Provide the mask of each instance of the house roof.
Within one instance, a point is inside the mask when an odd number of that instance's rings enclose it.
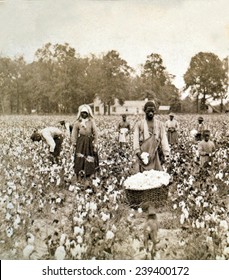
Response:
[[[134,107],[143,107],[146,102],[143,100],[126,100],[123,105],[123,106]]]
[[[166,111],[170,110],[170,106],[159,106],[159,110],[163,111],[166,110]]]

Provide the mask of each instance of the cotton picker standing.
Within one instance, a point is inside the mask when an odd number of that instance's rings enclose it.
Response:
[[[133,167],[133,172],[135,173],[153,169],[156,170],[162,170],[161,160],[159,156],[160,154],[160,148],[166,161],[169,159],[170,153],[170,149],[165,129],[164,124],[160,121],[154,118],[156,111],[156,105],[154,101],[149,101],[144,105],[145,118],[137,122],[134,128],[134,134],[133,145],[134,151],[137,157],[137,159]]]
[[[74,124],[71,137],[72,143],[75,147],[74,161],[74,165],[75,173],[79,182],[87,184],[89,178],[94,176],[99,166],[99,162],[98,158],[97,147],[98,134],[96,125],[95,124],[93,114],[91,109],[89,105],[84,104],[79,107],[77,116],[77,120]]]
[[[179,125],[177,121],[177,120],[174,119],[174,115],[175,114],[171,113],[169,115],[169,121],[168,119],[165,123],[165,128],[167,133],[168,139],[169,144],[172,145],[177,144],[178,140],[178,133]]]
[[[130,131],[130,124],[127,120],[127,118],[125,114],[122,115],[122,120],[118,125],[118,131],[119,135],[118,140],[120,145],[120,149],[121,148],[128,143],[128,138]]]

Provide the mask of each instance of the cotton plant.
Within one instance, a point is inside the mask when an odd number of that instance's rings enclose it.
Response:
[[[38,217],[47,217],[47,222],[51,227],[53,218],[58,216],[61,227],[56,228],[58,235],[53,232],[47,242],[47,259],[54,259],[56,250],[62,252],[65,259],[100,259],[125,257],[130,259],[139,256],[131,246],[125,247],[128,237],[131,245],[136,238],[134,222],[137,218],[132,210],[126,214],[121,207],[124,200],[123,183],[129,175],[133,157],[130,147],[123,151],[119,150],[118,145],[111,132],[117,124],[117,118],[108,123],[102,117],[98,119],[101,134],[99,138],[99,157],[101,154],[101,168],[88,191],[84,191],[76,184],[71,181],[74,175],[73,164],[73,153],[71,149],[71,145],[67,139],[64,140],[60,166],[52,165],[47,157],[49,151],[47,146],[40,143],[30,143],[30,133],[34,127],[35,122],[40,128],[49,125],[52,118],[42,118],[38,117],[34,123],[28,122],[24,123],[13,120],[12,129],[8,129],[9,124],[5,125],[2,131],[4,136],[2,152],[0,156],[0,165],[3,171],[5,181],[1,192],[0,201],[1,207],[0,212],[3,218],[4,237],[14,250],[14,240],[20,240],[20,233],[30,231],[36,239],[40,236],[32,227],[33,222]],[[223,147],[216,151],[215,157],[217,168],[209,175],[216,180],[209,183],[209,187],[205,188],[205,182],[203,178],[198,178],[195,174],[195,167],[192,163],[198,145],[193,143],[189,133],[191,125],[187,121],[180,138],[181,143],[172,151],[171,162],[171,167],[168,172],[173,179],[171,194],[172,203],[176,206],[174,210],[181,218],[183,214],[183,226],[194,225],[193,231],[204,232],[204,238],[208,238],[208,242],[216,243],[217,238],[222,237],[221,247],[217,249],[218,258],[228,259],[228,249],[226,226],[226,213],[220,208],[224,208],[217,200],[218,193],[224,185],[228,179],[227,168],[228,148]],[[64,243],[60,240],[62,235],[67,232],[68,237]],[[224,177],[214,178],[221,170]],[[60,195],[62,192],[67,194],[67,198]],[[189,243],[187,238],[183,248]],[[113,237],[106,240],[106,236]],[[21,256],[24,247],[21,247]],[[198,180],[203,185],[197,184]],[[200,201],[198,197],[204,197]],[[137,216],[143,214],[137,212]],[[64,217],[67,221],[64,225]]]

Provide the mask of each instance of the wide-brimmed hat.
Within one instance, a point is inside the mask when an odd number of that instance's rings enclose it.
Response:
[[[174,117],[174,113],[170,112],[169,115],[170,116]]]
[[[198,121],[203,121],[204,120],[203,117],[199,116],[201,117],[198,117]]]

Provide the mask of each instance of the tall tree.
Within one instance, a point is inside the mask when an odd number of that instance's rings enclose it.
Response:
[[[14,59],[6,58],[0,58],[0,70],[1,76],[0,74],[1,98],[1,110],[4,114],[6,112],[9,113],[19,113],[23,112],[23,102],[25,97],[24,86],[24,73],[25,63],[24,58],[21,56]]]
[[[160,55],[152,53],[152,54],[148,55],[145,63],[143,66],[141,77],[142,77],[145,89],[145,92],[142,93],[144,98],[145,97],[149,99],[153,98],[159,102],[162,98],[164,93],[161,88],[166,84],[166,81],[168,77],[166,73],[165,68],[163,65],[163,61]]]
[[[40,76],[39,80],[41,83],[41,88],[42,90],[38,96],[42,96],[42,100],[46,100],[45,104],[52,104],[48,110],[54,107],[52,103],[54,100],[57,106],[56,110],[60,112],[75,112],[80,104],[89,100],[88,95],[85,89],[86,70],[88,65],[88,59],[83,59],[76,53],[75,49],[69,46],[69,44],[57,44],[53,45],[49,43],[36,51],[36,58],[37,66],[40,70]]]
[[[190,89],[191,91],[191,95],[196,99],[197,105],[197,112],[199,107],[199,100],[201,100],[201,104],[200,108],[202,111],[206,110],[206,101],[208,98],[217,99],[223,99],[226,94],[226,88],[225,84],[226,80],[226,72],[223,66],[223,62],[218,58],[218,56],[212,53],[200,52],[193,57],[192,57],[189,68],[184,75],[184,80],[186,84],[185,90]]]
[[[117,51],[113,50],[103,56],[102,61],[102,76],[103,74],[102,82],[102,86],[101,90],[100,95],[101,100],[108,109],[108,114],[110,114],[110,107],[114,102],[116,98],[121,102],[123,101],[123,97],[128,89],[128,84],[130,73],[132,72],[132,68],[128,65],[126,61],[122,59]]]

